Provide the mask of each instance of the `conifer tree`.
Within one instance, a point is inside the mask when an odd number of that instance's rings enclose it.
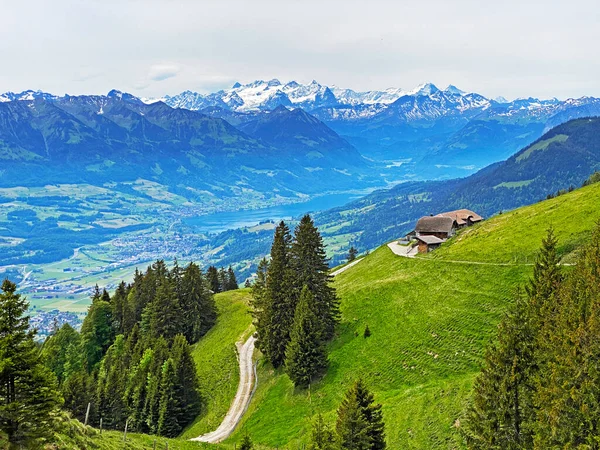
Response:
[[[271,249],[271,256],[265,280],[265,305],[268,321],[266,330],[258,330],[260,346],[275,368],[279,367],[285,363],[285,353],[290,336],[290,331],[294,317],[296,304],[291,291],[292,277],[289,258],[291,238],[288,226],[282,221],[276,228],[274,239]]]
[[[81,352],[81,335],[66,322],[58,331],[46,339],[43,345],[41,353],[41,358],[44,363],[55,375],[60,384],[72,373],[82,369]]]
[[[355,260],[357,256],[358,253],[355,247],[353,246],[351,246],[348,253],[348,262],[351,262]]]
[[[341,445],[343,449],[360,449],[379,450],[386,449],[383,417],[380,404],[375,404],[372,393],[367,389],[363,382],[359,378],[348,391],[338,410],[338,420],[336,426]]]
[[[170,283],[164,283],[158,287],[155,297],[147,306],[142,315],[142,327],[148,338],[155,339],[162,336],[169,342],[175,337],[179,330],[183,329],[184,316],[178,300]]]
[[[271,315],[272,310],[269,299],[266,294],[266,281],[268,266],[267,258],[263,258],[258,265],[255,283],[252,285],[252,296],[250,301],[251,311],[257,335],[256,347],[260,349],[263,354],[267,355],[267,348],[266,344],[268,341],[267,337],[270,332]]]
[[[228,280],[227,273],[223,267],[221,267],[218,272],[219,288],[219,292],[224,292],[228,290]]]
[[[242,440],[240,444],[239,450],[253,450],[254,448],[253,444],[249,436],[246,434]]]
[[[545,359],[537,381],[536,402],[538,406],[535,443],[536,448],[597,448],[600,425],[600,374],[597,363],[600,359],[600,319],[600,224],[594,232],[590,243],[581,252],[574,270],[563,284],[556,296],[557,304],[552,315],[544,323],[541,336],[545,339],[538,341]]]
[[[214,266],[210,266],[207,271],[207,276],[210,288],[210,290],[214,293],[219,293],[220,291],[221,283],[220,285],[219,273],[216,267]]]
[[[181,413],[176,397],[176,377],[174,364],[173,360],[169,358],[165,363],[163,367],[160,388],[160,401],[159,405],[158,434],[162,436],[171,437],[176,437],[182,429],[177,420]]]
[[[121,334],[125,332],[124,325],[124,318],[126,311],[126,305],[128,293],[127,285],[122,281],[117,288],[111,300],[112,309],[111,313],[113,321],[113,328],[117,334]]]
[[[124,336],[119,334],[101,362],[99,369],[96,386],[96,405],[98,418],[102,417],[105,426],[113,428],[119,428],[124,424],[126,416],[126,409],[124,401],[128,367],[126,363],[126,348]]]
[[[0,430],[6,434],[9,443],[16,446],[21,446],[49,436],[52,431],[53,418],[60,404],[60,397],[56,388],[56,379],[50,370],[41,363],[34,341],[35,332],[29,329],[29,317],[25,316],[28,306],[26,300],[16,293],[16,285],[8,280],[2,282],[0,297]]]
[[[154,341],[152,348],[152,357],[149,364],[145,390],[146,394],[143,416],[145,422],[145,426],[147,430],[153,433],[157,433],[160,410],[161,388],[161,382],[163,375],[163,370],[164,364],[169,355],[169,349],[166,341],[162,336]]]
[[[183,428],[196,418],[200,412],[201,406],[201,401],[198,389],[198,382],[196,369],[190,348],[185,338],[182,334],[178,334],[175,338],[171,350],[171,357],[173,361],[175,372],[175,400],[178,405],[179,413],[177,417],[177,421]]]
[[[307,448],[309,450],[337,450],[338,448],[337,441],[333,432],[330,428],[324,421],[322,415],[319,413],[313,424],[310,443]]]
[[[195,264],[191,263],[184,269],[181,284],[180,304],[184,315],[183,327],[180,331],[184,334],[189,343],[193,343],[198,341],[216,322],[217,312],[213,294],[210,292],[208,284],[199,267]]]
[[[234,290],[238,289],[238,283],[234,272],[231,266],[230,265],[227,271],[227,282],[226,280],[227,289],[225,290]]]
[[[92,303],[88,309],[88,313],[83,322],[81,330],[82,347],[85,364],[88,371],[90,371],[98,364],[105,353],[112,343],[115,335],[113,327],[112,310],[111,304],[100,297],[94,296]]]
[[[306,388],[315,377],[324,371],[327,366],[327,354],[322,339],[322,331],[317,314],[317,306],[311,292],[304,286],[296,309],[294,323],[290,335],[290,341],[287,347],[285,364],[286,372],[296,387]]]
[[[294,289],[299,292],[305,284],[314,296],[319,309],[318,316],[323,328],[323,337],[327,340],[333,337],[335,327],[339,320],[339,303],[334,289],[331,285],[332,278],[329,274],[329,269],[325,249],[322,238],[309,215],[305,215],[295,230],[294,240],[291,249],[291,259],[290,263],[294,276]]]
[[[534,387],[532,374],[535,342],[528,301],[518,292],[511,312],[507,314],[498,327],[498,342],[487,348],[484,368],[475,381],[473,400],[467,414],[467,421],[465,425],[467,441],[470,449],[524,449],[533,448],[533,436],[532,429],[535,418],[535,412],[533,402]]]

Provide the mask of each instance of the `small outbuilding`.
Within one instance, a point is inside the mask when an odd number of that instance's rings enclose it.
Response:
[[[426,253],[436,249],[443,243],[447,240],[445,239],[440,239],[439,237],[432,235],[424,235],[420,236],[417,236],[418,246],[418,253]]]

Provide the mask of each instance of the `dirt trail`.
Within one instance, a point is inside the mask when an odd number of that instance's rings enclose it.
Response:
[[[215,431],[205,434],[191,440],[212,443],[219,443],[231,435],[247,409],[256,388],[256,368],[253,362],[253,353],[255,346],[255,337],[251,336],[243,345],[239,342],[236,344],[238,349],[240,370],[240,378],[237,392],[228,412],[223,421]]]
[[[243,345],[239,342],[236,344],[238,349],[239,359],[240,379],[237,392],[228,412],[223,421],[216,430],[190,440],[211,443],[220,443],[231,435],[247,409],[257,386],[256,367],[253,363],[253,355],[256,339],[252,335]],[[335,276],[354,266],[362,260],[361,258],[333,272],[331,275]]]

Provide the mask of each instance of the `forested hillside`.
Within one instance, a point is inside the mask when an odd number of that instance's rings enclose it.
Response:
[[[562,190],[578,187],[595,171],[600,169],[600,118],[574,120],[554,128],[539,139],[503,162],[492,165],[467,178],[445,181],[403,183],[389,190],[379,191],[347,205],[316,215],[315,220],[321,227],[333,229],[324,233],[325,237],[352,234],[354,243],[361,250],[372,248],[387,241],[401,236],[411,230],[419,217],[455,209],[468,208],[486,217],[504,211],[539,201]]]

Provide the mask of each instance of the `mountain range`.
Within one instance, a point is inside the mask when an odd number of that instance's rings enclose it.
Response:
[[[0,103],[0,159],[3,163],[0,186],[39,185],[50,183],[93,183],[118,182],[145,178],[165,185],[189,198],[208,192],[220,196],[234,196],[245,190],[256,191],[267,195],[294,196],[299,193],[312,194],[328,189],[347,189],[363,177],[370,165],[356,149],[317,119],[299,110],[291,111],[282,107],[238,129],[223,119],[185,109],[171,107],[162,102],[147,104],[135,97],[118,91],[111,91],[105,96],[69,96],[59,97],[32,92],[2,97],[12,99]]]
[[[358,92],[333,86],[324,86],[315,81],[305,85],[293,81],[285,84],[274,78],[269,81],[256,81],[244,85],[237,83],[228,89],[204,95],[189,91],[173,96],[166,96],[160,100],[171,106],[199,111],[236,123],[254,120],[255,116],[280,106],[303,109],[326,124],[355,147],[365,156],[378,160],[408,159],[417,164],[414,175],[429,178],[463,176],[478,168],[505,159],[524,146],[534,141],[551,128],[570,119],[600,114],[600,99],[593,97],[561,100],[554,99],[521,98],[509,102],[502,98],[491,99],[476,93],[464,91],[452,85],[442,90],[431,83],[426,83],[410,90],[392,88],[381,91]],[[149,103],[156,100],[144,99]]]

